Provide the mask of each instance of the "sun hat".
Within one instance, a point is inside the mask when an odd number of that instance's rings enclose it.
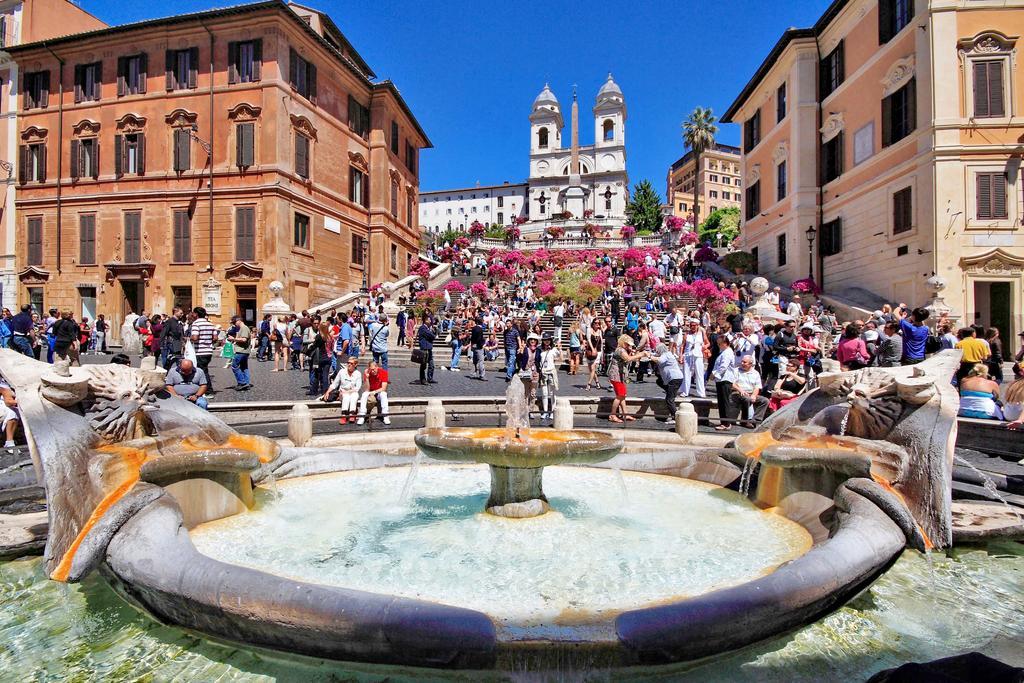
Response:
[[[618,343],[621,347],[621,345],[635,346],[635,341],[630,335],[622,334],[618,339]]]

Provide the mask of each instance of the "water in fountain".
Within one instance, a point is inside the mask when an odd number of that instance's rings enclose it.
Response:
[[[752,481],[753,474],[759,462],[756,458],[747,458],[744,464],[744,467],[741,473],[739,488],[739,492],[743,497],[748,497],[750,485]]]
[[[1004,507],[1016,517],[1018,524],[1024,523],[1024,519],[1013,505],[1012,507],[1004,496],[1000,492],[994,481],[986,474],[965,458],[954,454],[954,461],[969,468],[979,476],[982,480],[984,489],[994,498],[1001,502]]]
[[[400,495],[399,502],[402,505],[406,504],[420,466],[423,456],[422,452],[418,451],[415,456],[411,465]]]
[[[617,479],[623,502],[628,503],[629,499],[628,488],[627,490],[625,479],[623,476],[621,468],[617,466],[613,467]]]
[[[506,425],[511,435],[520,436],[522,431],[530,429],[528,397],[524,383],[516,376],[508,385],[506,392],[506,414],[507,420]]]

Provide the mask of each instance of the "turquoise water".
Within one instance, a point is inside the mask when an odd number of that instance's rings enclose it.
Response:
[[[1024,544],[1003,543],[980,547],[961,547],[935,556],[931,565],[916,551],[906,551],[894,567],[851,603],[813,625],[701,665],[589,672],[586,681],[786,681],[863,680],[877,671],[910,660],[927,660],[975,649],[1018,666],[1024,666]],[[473,672],[454,673],[364,665],[342,665],[263,652],[213,642],[181,629],[162,625],[121,601],[96,574],[80,585],[68,586],[48,581],[43,575],[41,559],[28,559],[0,563],[0,681],[431,681],[515,680],[507,675]],[[574,672],[552,672],[529,680],[577,680],[585,676]]]

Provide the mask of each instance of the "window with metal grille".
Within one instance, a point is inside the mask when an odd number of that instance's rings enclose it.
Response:
[[[235,261],[255,261],[255,207],[249,206],[236,207],[235,216]]]
[[[819,81],[820,99],[823,99],[833,92],[843,83],[845,76],[844,53],[844,42],[840,41],[838,45],[826,56],[821,61],[819,71]]]
[[[912,187],[906,187],[893,194],[893,233],[894,235],[910,231],[913,227],[912,198]]]
[[[174,263],[188,263],[192,261],[191,242],[191,217],[189,211],[185,210],[175,210],[173,213],[173,240],[172,259]]]
[[[137,263],[141,261],[141,212],[128,212],[124,214],[124,263]]]
[[[1005,60],[972,61],[973,82],[974,118],[989,118],[1005,116],[1004,95],[1005,90],[1003,77],[1004,73],[1003,65]]]
[[[79,265],[92,265],[96,263],[96,233],[95,228],[96,218],[95,214],[81,214],[79,217]]]
[[[916,81],[912,78],[908,83],[887,97],[882,100],[882,143],[883,147],[891,145],[908,136],[916,127]]]
[[[1004,219],[1008,218],[1006,189],[1007,181],[1005,172],[985,172],[976,174],[976,193],[977,219],[982,220]]]

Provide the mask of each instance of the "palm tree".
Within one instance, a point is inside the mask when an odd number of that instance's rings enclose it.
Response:
[[[715,117],[711,109],[698,106],[682,124],[684,145],[694,152],[695,168],[693,192],[693,209],[694,223],[693,228],[696,232],[699,219],[698,181],[701,168],[701,156],[705,151],[714,147],[718,130]]]

